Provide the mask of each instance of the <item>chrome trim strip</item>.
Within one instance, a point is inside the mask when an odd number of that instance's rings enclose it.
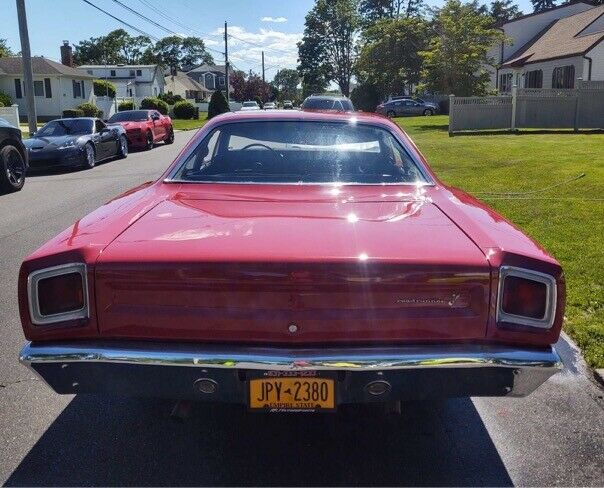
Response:
[[[497,323],[502,322],[516,324],[544,329],[552,328],[555,317],[557,294],[556,280],[553,276],[536,271],[512,266],[501,266],[499,273],[499,279],[497,297],[497,304],[496,319]],[[505,278],[509,276],[519,277],[545,284],[546,286],[546,302],[544,318],[538,319],[507,313],[502,310],[502,304]]]
[[[83,263],[69,263],[61,265],[42,269],[31,272],[27,279],[27,287],[29,311],[31,320],[34,325],[47,325],[72,320],[89,317],[89,294],[87,276],[87,266]],[[43,315],[40,311],[37,289],[39,281],[47,278],[74,273],[79,273],[82,279],[84,306],[80,309],[52,315]]]

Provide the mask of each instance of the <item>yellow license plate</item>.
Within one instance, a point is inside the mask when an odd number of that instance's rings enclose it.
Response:
[[[334,379],[328,378],[288,377],[255,378],[249,380],[249,405],[251,409],[260,409],[274,411],[306,411],[329,410],[335,409],[335,386]]]

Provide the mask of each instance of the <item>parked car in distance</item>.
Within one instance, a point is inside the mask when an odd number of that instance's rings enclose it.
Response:
[[[260,110],[260,107],[256,101],[245,101],[242,106],[240,110],[241,111],[255,111]]]
[[[277,107],[275,103],[273,102],[268,102],[264,104],[263,109],[266,110],[275,110]]]
[[[0,118],[0,192],[12,192],[21,190],[24,186],[28,164],[28,157],[26,149],[22,142],[22,134],[20,129],[11,125],[4,119]]]
[[[438,105],[430,102],[426,102],[421,99],[403,98],[385,102],[377,106],[376,113],[390,117],[409,115],[419,115],[430,116],[438,113]]]
[[[293,109],[294,107],[293,102],[289,100],[284,100],[283,105],[283,109],[288,110]]]
[[[135,148],[151,149],[157,143],[162,141],[171,145],[174,141],[174,132],[172,122],[170,117],[166,116],[155,110],[129,110],[115,113],[107,122],[110,125],[119,124],[124,128],[129,146]]]
[[[56,119],[47,123],[29,138],[24,141],[28,153],[30,168],[79,167],[90,169],[94,167],[96,163],[116,157],[125,158],[128,153],[128,144],[125,129],[120,125],[107,126],[103,121],[97,118],[84,117],[82,118],[70,118]]]
[[[351,100],[345,96],[325,95],[311,95],[304,100],[301,107],[304,110],[312,110],[335,111],[347,112],[356,110]]]
[[[333,411],[343,404],[473,396],[525,396],[562,367],[554,346],[559,336],[564,314],[565,281],[560,264],[539,245],[479,200],[438,180],[408,136],[389,119],[368,113],[260,111],[220,114],[205,125],[159,179],[128,191],[86,216],[25,259],[19,273],[19,307],[26,343],[19,357],[60,394],[117,393],[247,405],[248,409],[272,412]]]

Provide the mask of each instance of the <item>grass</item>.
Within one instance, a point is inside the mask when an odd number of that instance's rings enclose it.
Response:
[[[447,116],[424,117],[400,118],[395,120],[414,140],[440,178],[449,184],[459,187],[478,197],[520,227],[544,246],[563,266],[567,282],[567,301],[564,329],[580,346],[588,363],[593,367],[604,368],[604,134],[547,133],[447,136]],[[488,196],[484,192],[522,192],[540,189],[565,182],[564,184],[543,192],[517,197]],[[583,173],[585,177],[572,181],[568,181]]]
[[[175,130],[192,130],[197,129],[203,127],[207,121],[207,112],[200,112],[199,119],[183,120],[185,119],[172,119],[173,126]]]

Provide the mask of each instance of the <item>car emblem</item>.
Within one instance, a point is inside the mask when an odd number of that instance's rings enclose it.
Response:
[[[293,334],[294,332],[295,334],[298,330],[298,326],[297,325],[292,323],[288,327],[289,332]]]

